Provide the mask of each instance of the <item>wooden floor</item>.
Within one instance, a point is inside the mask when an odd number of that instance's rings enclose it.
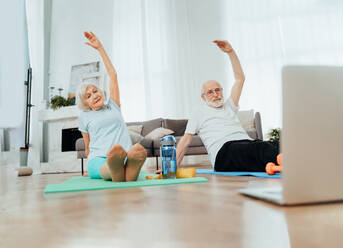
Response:
[[[47,184],[58,183],[78,174],[61,174],[39,175],[18,178],[10,166],[0,166],[0,247],[147,247],[151,248],[158,247],[274,247],[343,247],[343,203],[290,207],[280,207],[242,196],[236,193],[237,189],[248,186],[252,187],[278,184],[279,180],[248,177],[205,176],[210,180],[206,183],[188,184],[122,189],[101,190],[76,193],[43,194],[43,190]]]

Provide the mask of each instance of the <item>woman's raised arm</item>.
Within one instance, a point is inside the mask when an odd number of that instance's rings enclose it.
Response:
[[[84,36],[90,41],[85,43],[97,50],[100,54],[102,58],[107,71],[110,78],[110,86],[109,84],[110,92],[110,96],[113,101],[120,107],[120,98],[118,82],[117,78],[117,74],[113,65],[105,50],[103,46],[99,40],[95,35],[94,33],[90,32],[84,32]]]

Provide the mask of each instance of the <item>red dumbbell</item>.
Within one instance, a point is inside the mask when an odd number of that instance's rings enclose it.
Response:
[[[282,170],[282,166],[278,166],[273,163],[274,162],[269,162],[268,164],[267,162],[266,169],[265,167],[267,174],[271,175],[275,175],[276,172],[281,172]]]

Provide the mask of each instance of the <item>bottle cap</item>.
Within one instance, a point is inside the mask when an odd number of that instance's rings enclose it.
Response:
[[[168,136],[164,136],[166,137],[161,138],[161,145],[175,145],[176,141],[174,137],[175,136],[170,135]]]

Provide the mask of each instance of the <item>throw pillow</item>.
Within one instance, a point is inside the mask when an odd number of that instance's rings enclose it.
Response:
[[[129,134],[133,145],[137,143],[139,143],[145,138],[139,134],[138,134],[134,132],[129,131]]]
[[[161,138],[165,136],[170,135],[174,133],[174,131],[164,128],[160,127],[158,128],[157,128],[152,131],[145,136],[145,138],[152,139],[156,139]]]
[[[143,125],[131,125],[133,126],[129,126],[127,127],[129,132],[132,132],[140,135],[143,127]]]
[[[240,121],[243,127],[246,131],[251,131],[255,129],[254,116],[254,111],[252,110],[249,110],[245,111],[239,111],[237,114],[238,118]]]
[[[180,136],[184,135],[185,130],[188,122],[188,120],[183,119],[179,120],[171,119],[164,119],[163,125],[164,123],[164,128],[166,128],[174,131],[175,132],[174,135],[176,136]]]
[[[155,119],[143,122],[143,127],[141,135],[145,137],[148,134],[155,129],[159,127],[162,127],[162,123],[163,119],[162,118],[158,118],[156,119]]]

